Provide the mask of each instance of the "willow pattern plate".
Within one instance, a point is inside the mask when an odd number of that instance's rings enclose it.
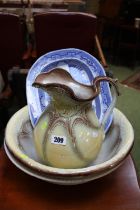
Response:
[[[63,68],[70,73],[75,80],[84,84],[90,85],[95,77],[99,76],[106,76],[105,72],[103,68],[97,59],[88,53],[82,50],[71,48],[67,48],[69,49],[64,49],[53,51],[42,56],[35,62],[29,71],[27,76],[26,85],[26,89],[27,101],[29,109],[29,114],[31,122],[33,127],[35,126],[40,116],[46,108],[49,103],[50,98],[48,94],[42,90],[32,87],[32,85],[37,75],[42,72],[46,72],[54,68],[59,67]],[[104,115],[108,108],[110,104],[112,99],[108,83],[102,82],[101,85],[101,93],[93,102],[93,107],[100,122],[102,121]],[[106,123],[105,132],[109,129],[112,121],[112,114]]]

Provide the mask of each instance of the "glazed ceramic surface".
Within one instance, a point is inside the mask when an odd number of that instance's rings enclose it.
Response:
[[[114,91],[113,98],[111,105],[106,113],[104,117],[108,119],[115,105],[116,97],[114,102],[114,94],[116,93],[117,87],[116,80],[108,77],[101,76],[97,77],[92,81],[92,85],[84,85],[76,81],[66,70],[60,68],[56,68],[47,72],[39,74],[36,78],[33,84],[36,88],[40,88],[47,92],[50,96],[50,102],[48,106],[44,112],[39,119],[37,124],[34,129],[34,140],[37,153],[44,163],[53,167],[62,168],[80,168],[89,165],[91,161],[95,160],[100,150],[103,140],[105,136],[104,129],[104,124],[99,122],[99,121],[92,106],[92,100],[96,98],[100,93],[100,83],[104,81],[109,82],[116,88],[113,88]]]
[[[34,127],[38,121],[39,118],[48,105],[50,99],[49,95],[42,90],[32,87],[32,85],[37,75],[42,72],[46,72],[53,68],[59,67],[63,68],[69,72],[73,77],[76,80],[84,84],[90,85],[93,79],[98,76],[104,76],[105,72],[103,68],[96,58],[95,58],[86,52],[78,49],[62,49],[64,50],[59,50],[48,53],[39,58],[34,64],[31,68],[28,74],[26,84],[26,88],[27,100],[29,109],[29,113],[32,125]],[[111,102],[111,95],[110,91],[109,86],[108,84],[103,82],[101,85],[101,93],[92,103],[93,107],[100,122],[101,122],[105,113]],[[111,114],[105,126],[105,132],[108,130],[111,124],[113,116]]]
[[[19,168],[23,171],[28,174],[52,183],[68,185],[80,184],[102,177],[116,169],[119,166],[129,153],[132,147],[134,139],[133,129],[131,125],[125,116],[119,110],[115,109],[114,112],[114,116],[112,124],[109,130],[106,135],[105,139],[102,145],[100,152],[97,157],[96,160],[91,163],[90,166],[78,169],[61,169],[44,165],[37,155],[35,149],[33,141],[33,129],[29,119],[28,108],[24,107],[15,114],[10,120],[7,125],[5,137],[6,152],[11,161]]]

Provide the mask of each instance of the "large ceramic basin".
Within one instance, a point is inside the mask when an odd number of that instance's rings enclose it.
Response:
[[[64,169],[51,167],[43,164],[39,159],[36,153],[33,140],[33,129],[30,122],[27,105],[26,106],[13,115],[9,121],[6,128],[5,137],[5,149],[8,156],[11,161],[20,169],[26,173],[37,178],[50,182],[57,184],[69,185],[80,184],[93,180],[97,179],[106,175],[110,173],[120,166],[125,159],[129,153],[133,145],[134,137],[133,129],[130,123],[123,113],[117,109],[114,109],[112,125],[107,133],[101,149],[95,161],[93,161],[91,165],[87,166],[89,167],[74,169]]]

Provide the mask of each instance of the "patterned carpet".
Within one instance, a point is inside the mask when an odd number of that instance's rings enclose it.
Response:
[[[134,144],[131,154],[135,162],[136,168],[139,176],[140,178],[140,113],[139,109],[140,105],[140,66],[138,66],[134,69],[122,66],[111,65],[109,66],[113,73],[115,78],[119,78],[118,79],[120,83],[120,92],[122,94],[118,97],[116,106],[119,110],[123,112],[128,119],[132,125],[134,130]],[[137,84],[137,89],[136,86],[136,82]],[[133,88],[132,86],[133,84]],[[135,84],[135,88],[134,86]]]
[[[136,168],[139,176],[140,178],[140,113],[139,109],[140,99],[140,91],[130,87],[120,84],[120,92],[122,94],[118,97],[116,106],[119,110],[123,112],[128,119],[132,126],[134,130],[134,144],[133,148],[131,152],[133,158],[135,162]]]
[[[129,87],[135,88],[136,89],[140,91],[140,72],[137,73],[132,75],[128,77],[128,78],[121,82],[123,84],[128,86]]]

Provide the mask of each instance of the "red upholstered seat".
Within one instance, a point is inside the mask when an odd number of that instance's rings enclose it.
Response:
[[[7,82],[7,71],[12,67],[15,65],[19,65],[20,64],[23,52],[25,50],[24,46],[22,28],[22,24],[21,24],[19,16],[14,14],[0,13],[0,70],[2,73],[6,82]]]
[[[94,55],[95,55],[95,47],[96,41],[95,37],[97,38],[96,34],[96,30],[97,20],[96,16],[90,14],[77,12],[49,12],[47,13],[40,13],[34,14],[34,19],[35,37],[36,49],[37,57],[38,57],[48,52],[59,49],[70,48],[78,48],[86,51]],[[104,57],[101,48],[99,54],[100,52],[99,58]],[[105,58],[104,62],[106,66]],[[97,49],[99,46],[99,42],[98,44]]]

